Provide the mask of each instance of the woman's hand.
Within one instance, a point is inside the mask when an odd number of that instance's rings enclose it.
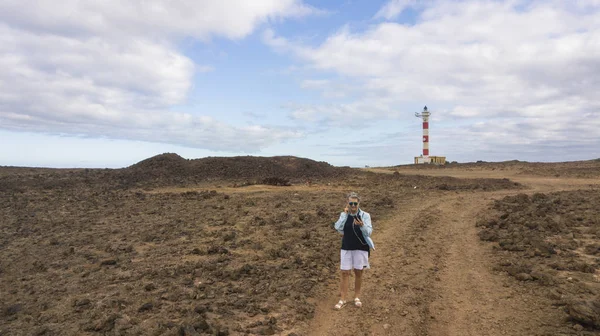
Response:
[[[362,220],[358,218],[355,218],[354,220],[354,224],[357,225],[361,226],[361,228],[364,224]]]
[[[344,209],[344,213],[348,214],[349,209],[347,205]]]

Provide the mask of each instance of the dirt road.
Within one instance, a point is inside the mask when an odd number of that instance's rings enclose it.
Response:
[[[365,275],[363,287],[363,309],[348,305],[338,312],[332,309],[338,298],[338,282],[332,282],[318,307],[310,331],[310,335],[476,335],[543,335],[561,322],[559,309],[544,298],[537,297],[528,287],[517,284],[514,279],[493,270],[492,250],[489,244],[480,241],[475,223],[480,214],[487,210],[492,200],[520,193],[550,192],[564,190],[598,188],[600,181],[596,179],[568,179],[526,176],[502,172],[475,172],[476,177],[508,177],[527,186],[528,190],[510,191],[448,193],[441,197],[405,201],[397,206],[397,215],[376,223],[378,231],[374,236],[378,248],[371,256],[372,269]],[[402,174],[443,175],[463,178],[473,176],[473,172],[455,171],[415,171],[402,171]],[[353,277],[351,279],[350,296],[353,288]]]

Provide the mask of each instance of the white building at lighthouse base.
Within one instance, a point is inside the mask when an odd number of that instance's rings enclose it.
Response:
[[[420,155],[422,156],[415,157],[414,160],[414,164],[429,164],[444,165],[446,162],[446,157],[444,156],[426,156]]]

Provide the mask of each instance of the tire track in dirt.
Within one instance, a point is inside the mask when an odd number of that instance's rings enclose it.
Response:
[[[551,325],[558,322],[558,312],[555,307],[532,296],[527,290],[511,283],[511,279],[492,270],[491,249],[479,240],[475,223],[481,212],[486,210],[492,200],[520,193],[548,192],[580,188],[597,185],[598,180],[580,181],[574,184],[558,179],[539,179],[527,177],[521,180],[528,184],[529,190],[507,190],[492,192],[470,192],[447,194],[434,198],[405,200],[396,206],[398,213],[393,217],[379,222],[376,237],[377,249],[371,256],[372,269],[365,273],[363,287],[363,308],[359,309],[349,305],[340,311],[333,310],[333,305],[338,299],[338,281],[329,284],[329,291],[317,306],[315,317],[310,326],[309,335],[404,335],[409,336],[444,335],[534,335],[541,324]],[[353,289],[353,278],[351,278],[350,295]]]
[[[482,335],[535,335],[535,329],[549,317],[557,315],[550,305],[541,303],[539,298],[534,298],[512,286],[510,278],[493,272],[491,258],[492,251],[479,241],[475,224],[478,214],[486,208],[489,198],[481,195],[463,195],[449,199],[440,205],[438,210],[447,219],[444,226],[450,239],[444,266],[439,275],[440,281],[434,284],[432,290],[439,295],[430,304],[431,319],[422,335]],[[506,193],[501,192],[488,195],[495,198]]]
[[[426,286],[431,272],[434,272],[442,253],[441,244],[435,252],[427,248],[433,242],[425,240],[424,233],[430,229],[429,224],[438,222],[430,215],[422,217],[423,213],[431,213],[431,207],[435,206],[438,200],[430,200],[422,203],[418,200],[410,200],[397,205],[402,215],[378,223],[377,250],[373,252],[370,260],[372,269],[365,274],[363,286],[363,308],[358,309],[351,305],[346,306],[340,311],[333,311],[333,305],[338,299],[338,282],[332,283],[327,298],[318,305],[309,335],[391,335],[415,329],[421,324],[421,316],[427,308],[423,303],[428,295]],[[353,292],[353,278],[351,278],[350,296]]]

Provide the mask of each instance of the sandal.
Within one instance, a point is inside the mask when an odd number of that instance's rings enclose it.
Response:
[[[360,308],[361,306],[362,308],[362,304],[359,298],[355,298],[354,301],[355,306]]]
[[[337,310],[340,310],[342,308],[346,305],[346,301],[342,300],[338,300],[340,301],[333,307]]]

